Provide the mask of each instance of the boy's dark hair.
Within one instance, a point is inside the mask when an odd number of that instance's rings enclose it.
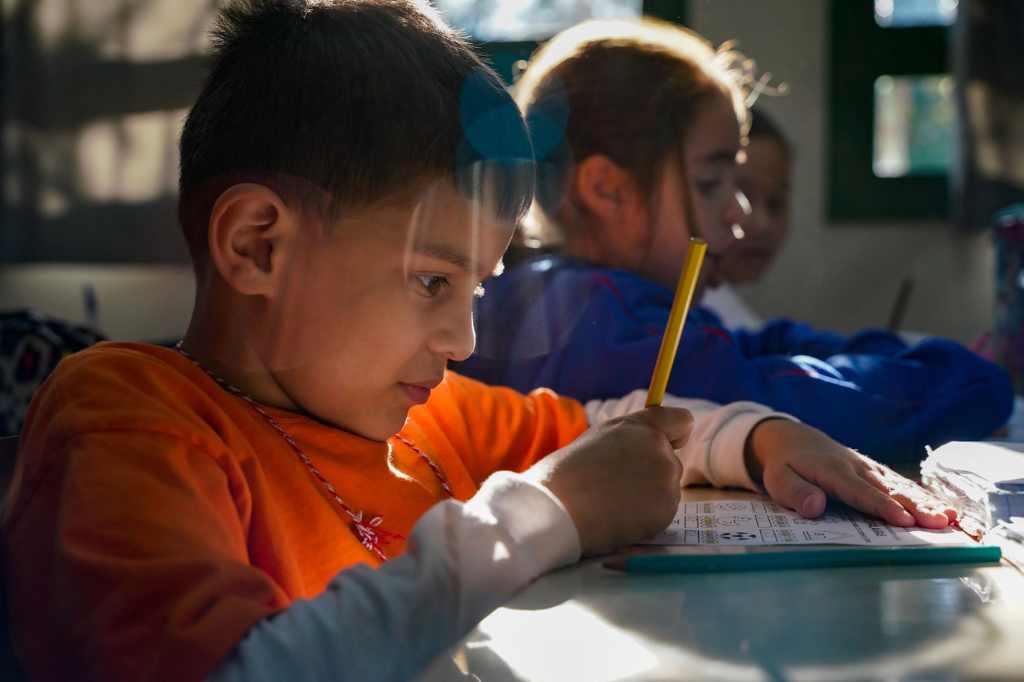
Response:
[[[481,170],[486,168],[488,194],[499,217],[519,221],[533,200],[532,150],[521,116],[498,76],[482,63],[462,35],[446,25],[435,10],[423,0],[235,0],[222,11],[213,28],[209,75],[181,133],[178,215],[197,269],[207,256],[208,220],[218,197],[234,183],[255,182],[269,186],[308,215],[330,220],[340,212],[409,196],[425,180],[450,177],[463,194],[479,199]]]
[[[792,150],[788,139],[772,118],[765,114],[763,110],[757,107],[751,109],[750,114],[750,125],[747,137],[750,139],[757,137],[767,137],[773,139],[779,144],[787,158],[792,158]]]

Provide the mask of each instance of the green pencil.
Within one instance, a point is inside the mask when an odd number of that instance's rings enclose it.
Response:
[[[821,549],[802,551],[770,551],[739,554],[705,555],[642,555],[611,559],[603,564],[606,568],[632,573],[696,573],[823,568],[880,565],[995,563],[1001,560],[1001,549],[995,546],[973,545],[949,547],[945,546]]]

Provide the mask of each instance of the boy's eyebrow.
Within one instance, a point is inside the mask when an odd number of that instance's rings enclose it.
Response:
[[[736,163],[738,151],[726,150],[715,150],[699,158],[697,162],[708,163]]]
[[[447,262],[475,275],[481,277],[489,274],[488,269],[483,265],[470,259],[466,254],[451,246],[438,244],[418,244],[413,247],[413,251],[421,255]]]

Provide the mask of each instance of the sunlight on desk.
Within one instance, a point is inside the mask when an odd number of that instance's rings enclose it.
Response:
[[[925,679],[941,670],[945,680],[1016,680],[1024,664],[1018,633],[1024,631],[1024,578],[1012,568],[958,569],[954,567],[885,567],[698,576],[613,576],[595,562],[553,576],[554,590],[542,580],[524,594],[527,609],[564,596],[569,600],[540,610],[519,610],[519,600],[489,616],[464,642],[461,650],[467,671],[484,682],[532,681],[627,682],[666,680],[853,682],[866,679]]]
[[[656,658],[634,637],[609,624],[583,606],[571,601],[541,612],[501,609],[479,625],[478,630],[491,640],[486,645],[520,676],[533,682],[562,682],[566,680],[583,678],[597,682],[610,682],[631,677],[655,667]],[[587,657],[579,658],[566,656],[567,651],[589,651]]]
[[[603,568],[597,559],[543,577],[511,602],[488,617],[454,649],[464,677],[453,676],[452,656],[447,654],[447,674],[438,660],[422,681],[478,678],[482,682],[687,682],[853,682],[868,679],[900,679],[978,681],[1020,680],[1024,657],[1024,575],[1009,566],[879,566],[738,573],[642,575],[620,573]],[[737,492],[701,490],[691,492],[701,499]],[[679,551],[684,548],[644,548],[648,551]]]

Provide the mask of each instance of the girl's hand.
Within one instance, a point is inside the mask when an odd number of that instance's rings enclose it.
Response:
[[[747,468],[755,482],[761,482],[774,500],[807,518],[818,517],[824,510],[827,497],[839,500],[863,512],[883,519],[892,525],[907,527],[916,525],[937,530],[945,527],[958,516],[953,508],[933,497],[923,488],[885,466],[841,445],[813,427],[785,419],[771,419],[762,422],[753,429],[747,440],[745,454]]]

